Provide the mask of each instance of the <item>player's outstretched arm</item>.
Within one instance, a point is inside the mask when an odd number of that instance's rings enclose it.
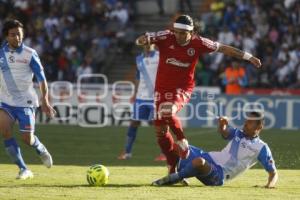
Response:
[[[268,181],[266,185],[265,184],[265,188],[275,188],[275,185],[278,179],[278,175],[277,171],[272,171],[274,172],[268,172],[269,174]]]
[[[227,139],[230,134],[227,128],[228,126],[228,118],[224,116],[223,117],[219,117],[218,122],[219,122],[218,129],[219,133],[223,136],[223,138]]]
[[[49,100],[48,90],[48,86],[46,81],[42,81],[39,83],[41,94],[41,106],[42,110],[47,116],[51,117],[51,118],[55,116],[56,112],[52,106],[50,105]]]
[[[261,60],[255,57],[251,54],[247,52],[241,51],[241,50],[231,46],[225,45],[220,43],[217,51],[222,53],[228,56],[231,56],[239,59],[243,59],[248,61],[252,63],[252,64],[258,68],[262,67],[261,66]]]

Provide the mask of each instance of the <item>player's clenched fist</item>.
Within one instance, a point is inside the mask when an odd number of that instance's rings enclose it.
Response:
[[[225,131],[228,125],[228,117],[224,116],[223,116],[219,118],[219,127],[220,131]]]

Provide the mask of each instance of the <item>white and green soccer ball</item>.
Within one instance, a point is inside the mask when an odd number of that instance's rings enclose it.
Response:
[[[109,173],[108,169],[104,165],[96,164],[91,166],[90,166],[88,170],[87,171],[87,182],[92,186],[103,186],[107,184],[109,179]]]

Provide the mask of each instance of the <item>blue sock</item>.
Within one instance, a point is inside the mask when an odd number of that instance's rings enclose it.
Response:
[[[26,169],[27,169],[27,167],[22,157],[20,148],[17,143],[15,139],[13,138],[9,138],[11,139],[4,140],[4,143],[6,151],[9,156],[12,160],[21,170]]]
[[[185,167],[178,172],[178,175],[181,179],[186,178],[193,177],[199,174],[200,173],[198,169],[194,167],[193,168],[192,162],[189,162]]]
[[[134,142],[136,138],[137,132],[137,127],[135,127],[129,126],[127,134],[127,142],[125,148],[125,152],[127,153],[131,153],[132,147]]]
[[[31,146],[36,149],[36,151],[39,155],[44,152],[46,151],[46,149],[44,145],[40,142],[37,136],[34,136],[35,140],[33,144]]]

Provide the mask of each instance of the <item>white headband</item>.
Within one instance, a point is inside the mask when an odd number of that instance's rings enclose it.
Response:
[[[191,31],[195,28],[193,26],[180,23],[174,23],[173,26],[175,28],[181,29],[189,31]]]

